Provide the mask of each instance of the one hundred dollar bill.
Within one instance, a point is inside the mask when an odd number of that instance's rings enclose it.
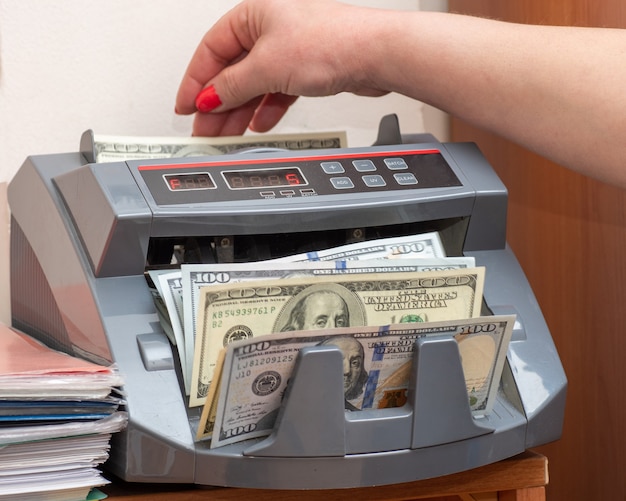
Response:
[[[261,336],[276,332],[358,326],[375,326],[399,323],[462,319],[476,317],[481,312],[485,270],[481,267],[447,271],[374,274],[368,273],[345,276],[324,276],[266,280],[201,288],[189,406],[195,406],[204,404],[220,349],[235,340]]]
[[[515,319],[513,314],[419,324],[405,324],[382,327],[358,327],[320,331],[301,331],[272,334],[259,339],[249,339],[236,342],[226,348],[219,386],[219,396],[216,407],[213,401],[207,400],[197,435],[198,439],[211,438],[211,448],[271,434],[283,395],[294,368],[298,352],[305,347],[331,344],[339,347],[345,357],[351,359],[353,370],[342,380],[345,398],[344,409],[353,411],[399,407],[406,403],[415,342],[420,337],[449,335],[457,339],[468,396],[469,406],[474,416],[488,415],[492,410]],[[209,412],[212,403],[216,413]]]
[[[342,275],[360,273],[430,272],[475,267],[474,257],[440,257],[438,258],[404,259],[385,259],[346,261],[276,262],[233,263],[213,264],[192,264],[180,266],[183,294],[184,336],[188,358],[187,363],[190,373],[193,363],[194,343],[200,291],[202,287],[235,283],[243,281],[290,278],[304,276]]]
[[[202,156],[209,155],[218,155],[254,149],[300,150],[338,148],[347,147],[347,137],[345,131],[332,131],[285,134],[271,134],[215,137],[154,137],[99,135],[94,135],[94,142],[96,162],[112,162],[139,159],[147,159]]]
[[[438,258],[446,256],[439,234],[434,232],[399,237],[394,237],[365,241],[324,250],[309,252],[276,259],[270,262],[290,261],[288,262],[307,261],[361,260],[378,259]]]

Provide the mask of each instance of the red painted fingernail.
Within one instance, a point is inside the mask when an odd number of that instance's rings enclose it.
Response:
[[[213,85],[207,87],[200,92],[196,98],[195,104],[198,111],[203,112],[209,112],[213,110],[222,104],[221,100],[217,94]]]

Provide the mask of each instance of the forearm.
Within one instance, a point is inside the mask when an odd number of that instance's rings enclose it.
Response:
[[[418,12],[411,16],[388,13],[380,35],[384,41],[368,60],[377,67],[381,86],[428,103],[478,126],[513,140],[568,167],[615,184],[626,186],[626,64],[626,31],[618,30],[517,25],[476,18],[437,13]],[[377,74],[373,66],[367,72]]]

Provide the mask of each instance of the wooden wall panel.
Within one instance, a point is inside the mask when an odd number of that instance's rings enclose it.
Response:
[[[567,170],[494,135],[483,132],[453,118],[451,122],[451,138],[455,141],[475,141],[490,161],[509,190],[508,240],[525,270],[549,325],[568,377],[569,384],[563,437],[558,441],[537,449],[548,456],[550,480],[547,492],[549,501],[626,500],[626,324],[624,314],[626,307],[626,191],[593,180]],[[622,0],[471,0],[449,0],[451,11],[526,23],[626,27],[626,2]],[[590,144],[589,148],[602,148],[601,144]]]

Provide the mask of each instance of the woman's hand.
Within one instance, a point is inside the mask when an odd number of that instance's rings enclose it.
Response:
[[[242,134],[248,127],[257,132],[267,131],[275,125],[299,96],[324,96],[346,91],[361,95],[378,96],[386,92],[367,82],[370,73],[365,68],[371,64],[371,54],[363,43],[371,33],[367,27],[377,21],[371,9],[360,8],[327,0],[246,0],[234,7],[207,32],[192,58],[180,85],[176,101],[176,112],[182,114],[189,114],[200,111],[195,117],[193,133],[199,136],[234,135]]]

